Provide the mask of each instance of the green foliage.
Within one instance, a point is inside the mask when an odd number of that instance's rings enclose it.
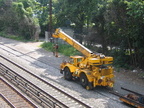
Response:
[[[5,32],[0,32],[0,36],[4,37],[8,37],[7,36]]]
[[[37,31],[37,29],[39,25],[37,18],[34,17],[34,12],[33,10],[35,9],[33,3],[34,5],[34,0],[18,0],[14,2],[10,0],[4,1],[6,0],[2,0],[3,5],[0,6],[0,25],[1,23],[0,31],[4,31],[10,34],[13,34],[18,36],[18,38],[22,38],[19,36],[21,36],[25,39],[34,39],[35,37],[35,35]]]
[[[107,55],[108,54],[115,58],[114,64],[123,67],[129,67],[129,65],[136,67],[143,67],[144,57],[144,29],[143,31],[144,25],[144,0],[52,0],[53,7],[52,8],[53,29],[60,27],[71,27],[74,29],[74,33],[79,34],[74,36],[79,40],[81,44],[85,39],[85,44],[91,47],[95,48],[96,43],[102,45],[102,49],[96,50],[94,51],[100,51]],[[33,39],[36,32],[37,34],[37,29],[40,24],[41,30],[41,35],[45,36],[44,35],[45,31],[49,30],[49,1],[45,0],[14,0],[15,2],[8,0],[0,0],[0,31],[4,31],[10,34],[18,35],[19,39],[21,36],[25,39]],[[69,48],[66,47],[68,49],[65,54],[69,53],[73,54],[75,49]],[[59,50],[60,51],[65,48],[63,44]],[[110,46],[112,49],[108,50],[106,46]]]
[[[35,9],[36,7],[35,12],[35,14],[39,21],[39,24],[41,28],[41,34],[39,35],[44,36],[45,35],[45,31],[48,31],[49,21],[49,6],[48,5],[49,1],[45,0],[36,0],[35,7],[36,5]]]
[[[54,5],[55,11],[55,15],[57,18],[57,25],[58,27],[63,26],[70,26],[75,28],[75,33],[81,33],[79,34],[85,33],[86,37],[86,42],[92,47],[97,43],[101,44],[102,46],[102,52],[105,54],[111,54],[111,56],[114,56],[115,60],[115,64],[119,64],[118,65],[126,68],[131,66],[128,65],[130,65],[134,67],[143,67],[144,57],[144,48],[144,35],[143,37],[144,31],[143,32],[144,24],[144,4],[143,0],[107,0],[78,0],[80,1],[74,0],[58,0]],[[113,54],[115,50],[109,50],[108,51],[107,46],[120,48],[119,49],[119,51],[116,51],[117,55]],[[93,33],[87,33],[87,31],[92,27],[94,33],[91,35]],[[75,38],[77,38],[82,41],[83,41],[83,37],[78,37],[81,35],[79,35]],[[125,53],[129,50],[129,54]],[[86,27],[88,29],[83,29]],[[70,25],[73,24],[73,26]]]
[[[58,53],[60,53],[66,56],[80,55],[80,54],[77,50],[72,47],[73,46],[68,45],[64,44],[66,45],[62,44],[59,44]],[[53,48],[54,44],[49,42],[48,43],[44,43],[40,46],[46,50],[51,51],[53,52]]]
[[[76,49],[69,45],[68,45],[63,44],[59,45],[59,51],[62,55],[63,54],[67,56],[80,55],[80,54]]]
[[[13,2],[13,10],[17,13],[18,17],[23,18],[24,18],[27,13],[26,10],[25,10],[22,2]]]
[[[46,43],[41,44],[41,47],[48,51],[53,51],[53,45],[55,44],[48,42],[49,43],[44,42]]]
[[[24,37],[21,36],[11,35],[4,32],[0,32],[0,36],[7,38],[13,39],[19,41],[23,41],[24,42],[29,40],[25,40]]]

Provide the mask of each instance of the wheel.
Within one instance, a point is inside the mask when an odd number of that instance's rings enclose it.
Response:
[[[72,80],[72,73],[71,73],[69,68],[67,67],[65,68],[64,69],[64,78],[67,80]]]
[[[86,88],[87,89],[88,84],[88,80],[85,74],[83,72],[80,76],[80,80],[82,87]]]

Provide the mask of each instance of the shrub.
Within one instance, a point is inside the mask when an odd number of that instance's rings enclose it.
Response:
[[[76,49],[69,45],[63,44],[59,44],[58,52],[66,56],[80,55],[81,55],[79,51],[76,50]],[[51,51],[53,51],[53,48],[54,44],[49,42],[47,44],[46,42],[44,43],[40,46],[46,50]]]

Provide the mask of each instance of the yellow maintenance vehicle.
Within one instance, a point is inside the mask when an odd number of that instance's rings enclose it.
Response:
[[[93,88],[97,86],[102,86],[113,87],[114,83],[114,79],[113,81],[114,76],[113,72],[113,68],[110,64],[114,63],[113,62],[113,57],[106,57],[105,55],[101,54],[96,54],[94,53],[90,50],[84,46],[68,35],[60,29],[56,29],[55,33],[53,35],[54,38],[60,38],[71,45],[72,46],[83,54],[85,56],[70,56],[70,61],[66,62],[65,60],[60,66],[60,71],[63,75],[64,73],[64,77],[66,80],[79,79],[80,79],[81,85],[88,90]]]

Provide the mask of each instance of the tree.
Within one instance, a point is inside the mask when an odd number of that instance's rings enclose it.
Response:
[[[129,64],[135,66],[143,67],[144,58],[144,35],[143,37],[144,31],[143,32],[144,24],[144,0],[78,0],[53,0],[52,6],[53,12],[52,10],[53,28],[64,27],[71,27],[74,29],[76,37],[81,44],[83,42],[85,37],[86,42],[91,46],[89,47],[94,47],[97,43],[102,45],[102,53],[107,54],[111,54],[115,57],[115,61],[119,63],[122,66]],[[44,31],[48,30],[49,20],[49,1],[47,0],[0,0],[0,31],[4,31],[15,34],[22,35],[28,39],[34,38],[35,34],[40,34],[36,31],[41,30],[38,28],[40,24],[42,30],[41,35],[44,35]],[[107,46],[110,46],[110,50],[108,50]],[[113,46],[114,50],[112,50]]]
[[[35,18],[34,13],[33,9],[34,10],[35,9],[33,4],[36,2],[33,0],[18,0],[14,2],[15,1],[9,0],[1,0],[2,5],[1,6],[0,8],[3,9],[0,11],[2,11],[0,23],[3,23],[3,28],[2,26],[1,31],[3,31],[8,32],[8,33],[17,35],[24,36],[25,39],[36,39],[37,41],[38,37],[39,33],[38,35],[39,28],[38,30],[39,24],[37,18]]]
[[[41,32],[41,36],[44,36],[45,35],[45,31],[49,30],[48,29],[48,25],[49,19],[48,20],[49,12],[49,4],[48,0],[36,0],[36,8],[35,13],[38,19],[39,19],[39,23],[42,31]]]
[[[144,30],[143,32],[144,24],[144,1],[142,0],[134,0],[130,2],[126,1],[125,3],[127,4],[127,9],[128,21],[127,19],[128,29],[129,27],[128,32],[129,44],[129,48],[131,48],[131,50],[130,54],[132,59],[132,64],[136,66],[140,65],[143,66],[144,59],[143,55],[144,57],[144,35],[143,37]],[[134,51],[133,53],[132,51],[133,49]]]
[[[70,26],[74,28],[76,34],[81,34],[82,35],[76,35],[78,36],[77,37],[80,41],[81,44],[83,40],[83,36],[82,34],[85,32],[83,29],[84,27],[88,27],[86,28],[88,29],[92,19],[91,18],[95,4],[96,3],[95,0],[78,0],[80,1],[74,0],[59,0],[57,4],[57,11],[56,15],[57,19],[57,23],[61,26]]]
[[[144,55],[143,48],[143,34],[142,36],[143,31],[142,29],[144,26],[144,22],[143,18],[144,18],[143,14],[144,10],[144,2],[141,0],[135,0],[131,1],[127,0],[111,0],[113,1],[109,2],[108,9],[109,16],[111,16],[112,17],[107,19],[109,19],[108,23],[109,22],[107,26],[108,32],[111,36],[111,38],[115,41],[113,42],[112,42],[114,46],[118,46],[120,48],[118,52],[120,52],[118,56],[120,56],[121,56],[121,58],[121,62],[123,59],[123,65],[127,63],[128,64],[130,64],[134,66],[142,66],[143,60],[144,62],[143,55]],[[122,57],[121,55],[123,55]]]

